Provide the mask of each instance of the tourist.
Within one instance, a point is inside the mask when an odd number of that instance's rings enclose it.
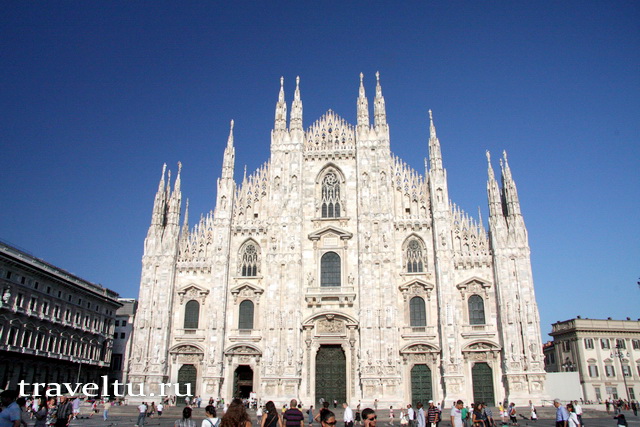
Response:
[[[185,407],[183,410],[182,414],[182,418],[179,420],[175,421],[174,426],[175,427],[196,427],[196,422],[191,419],[192,413],[192,409],[189,407]]]
[[[293,398],[290,402],[289,409],[283,414],[283,418],[285,422],[286,427],[304,427],[304,416],[302,412],[298,409],[297,404],[297,400]]]
[[[491,409],[484,402],[482,403],[483,407],[483,418],[487,424],[487,425],[491,427],[495,427],[495,422],[493,418],[493,414]]]
[[[426,418],[422,403],[418,401],[417,406],[417,416],[416,414],[417,427],[426,427]]]
[[[355,418],[355,422],[358,427],[361,426],[361,419],[362,421],[361,414],[361,404],[359,400],[357,407],[356,408]]]
[[[137,421],[135,427],[140,427],[144,426],[147,412],[147,406],[145,401],[138,406],[138,412],[139,410]]]
[[[313,425],[314,415],[313,405],[312,404],[308,410],[307,409],[308,421],[309,427],[310,427]]]
[[[486,427],[483,419],[482,410],[482,405],[481,403],[477,403],[474,407],[473,413],[472,414],[472,418],[473,426],[476,427]]]
[[[164,406],[162,402],[163,401],[159,402],[157,406],[156,405],[157,414],[158,412],[158,417],[161,417],[163,412]]]
[[[155,402],[152,401],[149,408],[148,413],[148,417],[151,418],[152,418],[156,411],[156,409]]]
[[[515,403],[511,402],[509,406],[507,411],[509,416],[511,425],[516,426],[518,425],[517,417],[517,413]]]
[[[349,406],[345,401],[342,406],[343,406],[344,411],[343,418],[344,423],[344,427],[353,427],[354,423],[354,418],[352,409]]]
[[[200,408],[201,408],[202,398],[198,395],[196,398],[197,407]]]
[[[464,406],[464,404],[463,403],[463,407],[461,410],[461,415],[464,427],[469,427],[470,412],[468,406]]]
[[[567,423],[568,427],[580,427],[580,423],[576,413],[574,405],[572,403],[568,403],[566,407],[567,410],[569,414],[569,417]]]
[[[412,406],[412,404],[408,404],[407,406],[407,410],[408,426],[411,427],[415,427],[416,421],[416,413]]]
[[[68,426],[70,422],[73,415],[71,402],[68,400],[67,396],[60,396],[60,400],[57,406],[57,410],[56,425],[58,427],[64,427]]]
[[[80,407],[81,401],[79,397],[80,396],[76,396],[74,400],[72,402],[72,419],[75,419],[79,417],[80,411]]]
[[[582,426],[583,424],[582,417],[583,411],[581,406],[576,399],[573,403],[573,406],[576,414],[579,421],[579,425]]]
[[[429,403],[429,407],[427,411],[427,421],[429,425],[429,427],[436,427],[436,423],[440,422],[439,421],[439,410],[434,404],[433,400],[431,400],[427,403]]]
[[[375,411],[373,409],[369,408],[365,408],[362,412],[363,423],[364,427],[376,427],[377,420],[377,416]]]
[[[263,409],[261,405],[258,405],[256,409],[256,417],[257,427],[260,427],[261,422],[263,413]]]
[[[329,402],[327,401],[323,401],[322,403],[322,407],[319,412],[314,418],[317,421],[321,422],[324,412],[329,411],[330,413],[329,406]]]
[[[336,423],[337,423],[335,417],[334,413],[331,411],[325,411],[321,420],[321,427],[335,427]]]
[[[212,405],[207,405],[205,408],[205,417],[202,422],[201,427],[219,427],[221,420],[217,417],[216,408]]]
[[[268,401],[265,406],[265,411],[263,415],[261,420],[260,427],[282,427],[282,423],[279,416],[278,412],[273,401]]]
[[[566,408],[562,406],[560,400],[556,398],[553,404],[556,408],[556,427],[567,427],[568,422],[569,418],[569,414]]]
[[[390,406],[389,413],[390,423],[393,427],[394,421],[394,415],[393,406]]]
[[[463,414],[464,404],[462,400],[458,400],[452,408],[450,416],[451,420],[451,427],[463,427]]]
[[[46,427],[54,427],[56,423],[57,417],[57,402],[55,397],[49,397],[47,400],[47,404]]]
[[[221,427],[253,427],[250,419],[243,404],[242,400],[235,398],[237,399],[233,399],[222,419],[221,423]]]
[[[15,402],[18,395],[17,391],[13,390],[6,390],[0,393],[0,398],[3,409],[0,413],[0,427],[19,427],[21,423],[21,411],[19,405]]]
[[[106,421],[107,421],[108,417],[108,413],[110,408],[111,408],[111,403],[109,399],[106,399],[103,404],[103,420]]]
[[[34,405],[38,404],[38,409],[34,412],[34,416],[36,420],[34,426],[35,427],[47,427],[47,418],[48,408],[47,401],[45,397],[41,397],[38,403],[34,402]]]
[[[617,426],[620,427],[627,427],[628,425],[628,424],[624,415],[625,414],[619,414],[612,417],[615,419],[617,419]]]
[[[16,403],[18,406],[20,410],[21,419],[20,421],[20,425],[24,427],[27,427],[30,419],[29,413],[28,413],[26,405],[27,405],[27,399],[24,397],[20,397],[16,399]]]

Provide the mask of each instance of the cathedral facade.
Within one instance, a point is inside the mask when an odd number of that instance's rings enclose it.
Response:
[[[216,206],[192,227],[188,226],[188,204],[181,216],[180,164],[173,185],[163,170],[144,247],[138,312],[136,317],[129,381],[145,385],[145,393],[160,394],[160,383],[179,383],[179,391],[204,396],[248,396],[252,390],[261,398],[283,403],[294,397],[307,404],[320,400],[390,404],[453,400],[497,402],[506,399],[519,403],[542,399],[545,378],[538,312],[534,292],[527,234],[506,153],[501,161],[502,186],[496,180],[489,155],[487,191],[490,214],[487,228],[452,203],[448,197],[447,178],[431,112],[427,164],[423,175],[392,154],[383,95],[377,74],[372,121],[361,75],[355,127],[330,110],[305,130],[298,78],[289,115],[282,80],[271,138],[270,160],[240,182],[234,181],[233,121],[217,186]]]

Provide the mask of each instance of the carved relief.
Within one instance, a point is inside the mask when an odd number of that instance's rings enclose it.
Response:
[[[317,333],[338,334],[345,334],[345,325],[343,321],[337,319],[331,318],[327,318],[317,321]]]

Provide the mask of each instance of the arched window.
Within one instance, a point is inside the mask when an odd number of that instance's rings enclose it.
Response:
[[[198,302],[194,300],[191,300],[186,303],[185,307],[184,324],[184,329],[197,329],[199,324],[199,308],[200,306]]]
[[[340,184],[338,176],[334,171],[329,171],[324,177],[322,181],[321,202],[322,218],[337,218],[341,216],[340,193]]]
[[[239,320],[238,329],[253,329],[254,315],[254,305],[252,301],[248,300],[245,300],[240,303],[239,310]]]
[[[487,322],[485,322],[484,304],[482,297],[478,295],[473,295],[468,298],[469,320],[471,325],[483,325]]]
[[[410,327],[422,327],[426,326],[426,315],[425,302],[423,298],[415,296],[410,301]]]
[[[423,251],[421,243],[417,239],[413,239],[409,241],[406,250],[406,269],[408,273],[418,273],[423,272],[424,268],[423,263]]]
[[[321,261],[321,286],[324,287],[337,286],[341,286],[341,272],[340,257],[337,253],[333,252],[327,252],[322,256]]]
[[[255,243],[251,242],[245,244],[241,251],[240,258],[240,275],[244,277],[253,277],[257,276],[258,270],[258,249]]]

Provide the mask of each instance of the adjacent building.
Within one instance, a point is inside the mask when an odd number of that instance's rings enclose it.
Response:
[[[111,382],[116,380],[121,383],[126,383],[128,378],[129,364],[129,357],[131,353],[133,325],[137,306],[137,300],[129,298],[119,298],[118,300],[122,305],[116,312],[111,363],[111,372],[109,377]]]
[[[112,340],[115,312],[120,306],[116,293],[96,284],[89,282],[5,243],[0,242],[0,389],[17,388],[17,384],[23,380],[27,383],[97,382],[101,384],[100,376],[108,374],[111,358]]]
[[[607,399],[637,399],[640,392],[640,320],[586,319],[579,317],[565,321],[554,323],[550,334],[555,340],[544,345],[545,363],[547,372],[561,372],[574,371],[579,373],[584,399],[592,401],[603,401]]]
[[[415,154],[429,156],[424,170],[415,170],[392,153],[389,128],[380,80],[376,77],[372,119],[362,77],[356,101],[357,123],[353,126],[330,109],[308,127],[303,127],[303,109],[298,78],[289,112],[282,79],[270,138],[271,156],[259,169],[236,182],[233,122],[224,154],[214,208],[191,227],[186,208],[183,213],[180,164],[173,184],[163,168],[144,249],[138,312],[136,316],[129,380],[157,394],[161,383],[190,384],[192,394],[229,398],[257,392],[260,398],[283,402],[295,396],[305,402],[328,400],[398,405],[402,403],[433,400],[500,401],[506,398],[519,404],[542,398],[545,378],[539,320],[531,268],[528,238],[516,187],[505,152],[500,162],[502,185],[498,183],[488,154],[488,233],[481,219],[474,218],[450,201],[444,160],[432,116],[424,145],[415,147]]]

